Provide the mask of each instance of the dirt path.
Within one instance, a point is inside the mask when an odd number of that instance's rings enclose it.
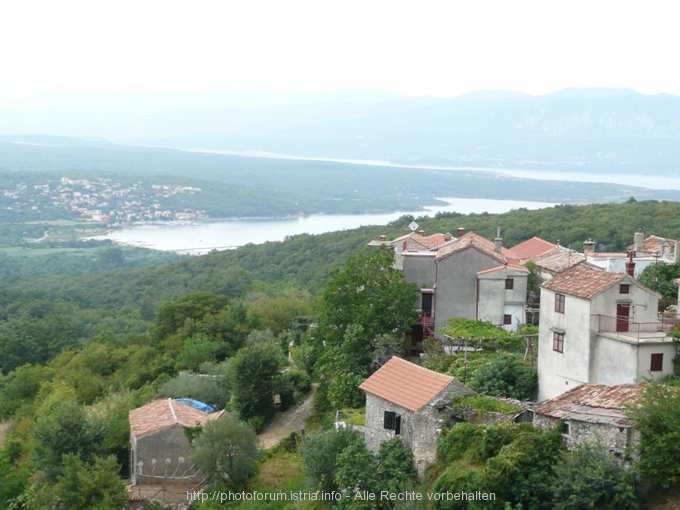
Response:
[[[311,414],[313,397],[316,390],[315,384],[309,394],[303,402],[297,406],[289,409],[275,416],[272,421],[258,437],[261,448],[268,449],[273,447],[294,432],[298,432],[304,429],[306,422]]]

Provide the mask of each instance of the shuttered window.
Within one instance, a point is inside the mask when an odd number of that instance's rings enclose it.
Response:
[[[650,371],[654,372],[663,370],[663,353],[652,353],[650,361]]]
[[[564,333],[553,332],[553,350],[556,352],[563,353],[564,345]]]
[[[554,311],[558,313],[564,313],[565,311],[565,295],[561,294],[555,294],[555,298]]]
[[[384,411],[384,429],[389,430],[393,430],[395,433],[395,435],[400,435],[401,427],[401,416],[394,412],[390,411]]]

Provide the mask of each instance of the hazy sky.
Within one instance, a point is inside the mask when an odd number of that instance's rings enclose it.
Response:
[[[157,92],[193,91],[213,87],[251,87],[323,91],[346,89],[378,89],[413,95],[454,95],[477,89],[507,89],[539,94],[567,87],[625,87],[648,93],[665,92],[680,94],[680,2],[576,0],[428,1],[319,0],[235,1],[61,0],[57,1],[7,0],[0,4],[0,106],[27,104],[39,96],[85,91],[106,92],[118,90]]]

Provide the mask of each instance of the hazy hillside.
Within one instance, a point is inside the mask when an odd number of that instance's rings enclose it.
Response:
[[[360,165],[330,162],[282,160],[193,153],[174,150],[124,146],[98,141],[35,136],[21,138],[22,143],[13,143],[11,137],[0,140],[0,189],[12,189],[21,184],[38,185],[61,176],[109,176],[121,183],[142,180],[146,182],[192,185],[201,188],[201,192],[188,195],[178,195],[164,202],[164,206],[180,209],[203,209],[212,217],[257,216],[277,216],[316,213],[354,213],[415,210],[424,205],[434,203],[436,197],[459,197],[548,201],[559,203],[621,201],[628,198],[680,200],[680,191],[657,191],[616,184],[605,184],[547,181],[515,178],[487,172],[427,170]],[[0,197],[0,205],[11,207],[11,199]]]

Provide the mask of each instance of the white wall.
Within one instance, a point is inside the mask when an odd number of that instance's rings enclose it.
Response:
[[[565,314],[554,312],[555,293],[546,289],[541,289],[541,310],[540,314],[538,356],[539,401],[552,398],[581,384],[588,382],[590,377],[591,337],[590,302],[582,299],[567,295],[565,302]],[[565,332],[563,353],[553,351],[553,333],[556,328]]]

